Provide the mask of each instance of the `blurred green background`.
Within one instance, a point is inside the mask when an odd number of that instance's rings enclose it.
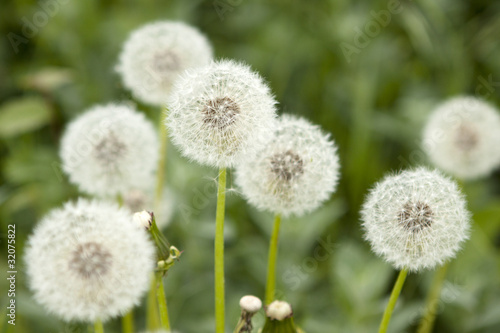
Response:
[[[39,219],[50,210],[79,195],[61,172],[58,151],[59,140],[67,122],[94,104],[132,99],[113,69],[123,42],[132,30],[153,20],[176,19],[195,25],[209,37],[218,58],[232,58],[247,62],[267,79],[280,104],[280,112],[294,113],[321,125],[338,143],[343,172],[338,190],[324,206],[302,219],[288,219],[283,222],[278,267],[278,287],[282,298],[292,303],[297,323],[308,332],[375,332],[397,273],[373,253],[362,238],[358,211],[368,188],[386,172],[428,163],[419,146],[421,128],[433,106],[448,97],[459,94],[475,95],[500,107],[500,1],[429,0],[403,1],[396,7],[389,1],[297,0],[134,1],[2,0],[0,16],[0,163],[1,272],[6,272],[6,224],[17,224],[17,318],[15,327],[6,324],[7,279],[0,279],[1,332],[86,332],[84,325],[62,323],[34,302],[27,287],[22,264],[23,244]],[[184,333],[213,332],[213,235],[215,211],[215,170],[188,163],[170,146],[166,179],[175,196],[176,212],[165,234],[183,253],[182,259],[171,271],[165,283],[173,327]],[[500,332],[500,171],[488,178],[463,184],[475,219],[471,238],[452,264],[439,305],[435,332]],[[239,316],[238,298],[248,293],[263,297],[268,244],[273,217],[249,207],[234,189],[227,201],[226,283],[227,325],[231,332]],[[390,332],[413,332],[419,320],[433,272],[409,275],[390,326]],[[156,122],[160,111],[137,102],[137,107]],[[119,319],[106,323],[106,332],[119,332]],[[144,308],[136,310],[137,325],[143,328]],[[23,29],[27,23],[37,23],[35,31]],[[380,12],[398,8],[384,18]],[[229,174],[229,187],[233,187],[233,176]],[[255,322],[262,325],[262,312]]]

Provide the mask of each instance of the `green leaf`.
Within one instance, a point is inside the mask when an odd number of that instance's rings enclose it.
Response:
[[[48,104],[42,97],[30,96],[12,100],[4,104],[0,108],[0,137],[5,138],[13,137],[39,128],[45,125],[50,121],[51,111]]]

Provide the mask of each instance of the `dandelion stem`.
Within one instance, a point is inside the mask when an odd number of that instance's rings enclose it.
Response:
[[[97,333],[104,333],[104,330],[103,325],[101,320],[96,320],[94,323],[94,332]]]
[[[125,333],[134,333],[134,323],[133,310],[130,310],[129,312],[125,314],[122,318],[122,332]]]
[[[278,247],[279,232],[280,228],[281,216],[282,215],[278,214],[275,217],[273,230],[272,235],[270,241],[269,253],[268,258],[268,266],[267,279],[265,299],[265,304],[268,305],[273,301],[275,296],[276,276],[276,266]]]
[[[221,168],[219,173],[216,218],[215,245],[215,293],[215,305],[216,333],[225,333],[225,304],[224,258],[224,224],[225,202],[226,176],[226,168]]]
[[[158,329],[160,326],[160,322],[157,304],[156,301],[156,278],[153,273],[151,280],[151,284],[147,299],[147,306],[146,323],[146,327],[148,331],[152,331]]]
[[[425,308],[425,312],[424,316],[421,321],[417,333],[426,333],[431,332],[435,320],[437,307],[438,303],[441,293],[442,288],[446,275],[448,269],[449,263],[445,263],[444,265],[439,268],[434,277],[427,299]]]
[[[384,312],[382,320],[379,329],[379,333],[386,333],[391,317],[392,313],[405,281],[408,271],[407,269],[402,269],[399,273],[398,277],[394,286],[388,303]]]
[[[165,123],[167,115],[167,109],[160,116],[159,130],[160,142],[160,149],[158,162],[157,173],[156,185],[154,213],[158,215],[163,193],[165,178],[165,171],[167,151],[168,138],[166,125]]]
[[[162,274],[157,274],[157,292],[158,308],[159,306],[161,324],[162,328],[168,331],[170,331],[170,325],[168,313],[167,303],[165,295],[164,287],[163,278]]]

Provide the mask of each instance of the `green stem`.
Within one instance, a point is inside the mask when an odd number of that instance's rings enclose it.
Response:
[[[146,323],[146,327],[148,331],[152,331],[158,329],[160,326],[160,322],[157,304],[156,299],[156,278],[153,273],[151,280],[151,284],[147,299],[147,306]]]
[[[134,323],[133,310],[130,310],[129,312],[125,314],[122,318],[122,332],[125,333],[134,333]]]
[[[272,235],[270,241],[269,253],[268,258],[268,265],[267,280],[265,298],[265,305],[269,305],[273,301],[275,296],[276,276],[276,266],[278,247],[279,231],[280,229],[281,215],[277,214],[275,217],[274,225]]]
[[[424,316],[421,321],[417,333],[428,333],[432,331],[433,325],[436,317],[436,313],[438,302],[440,298],[442,288],[446,275],[449,266],[449,262],[440,267],[434,277],[428,296],[426,303],[425,312]]]
[[[163,193],[165,178],[165,169],[167,152],[167,148],[168,138],[166,125],[165,123],[167,115],[167,109],[161,115],[160,119],[159,128],[160,149],[158,162],[157,173],[156,187],[155,198],[155,203],[154,210],[155,214],[158,214],[161,203]]]
[[[163,280],[163,278],[162,274],[157,274],[157,285],[158,283],[157,292],[157,297],[161,323],[162,328],[168,331],[170,331],[170,325],[168,313],[167,303],[165,295]]]
[[[225,296],[224,283],[225,285],[224,276],[224,224],[225,202],[226,176],[226,168],[221,168],[219,173],[218,192],[217,200],[216,219],[215,244],[214,258],[215,264],[215,310],[216,328],[215,333],[225,333]]]
[[[104,333],[104,330],[102,322],[100,320],[96,320],[94,323],[94,332],[97,333]]]
[[[391,317],[392,313],[397,301],[406,278],[408,271],[407,269],[402,269],[399,273],[398,277],[392,291],[390,298],[383,315],[382,321],[379,328],[379,333],[386,333]]]

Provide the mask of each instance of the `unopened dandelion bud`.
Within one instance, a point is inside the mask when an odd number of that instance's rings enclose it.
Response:
[[[294,322],[293,317],[293,312],[290,304],[286,302],[276,300],[267,306],[266,311],[266,321],[261,333],[297,333],[299,332]]]
[[[262,301],[257,297],[250,295],[246,295],[248,296],[244,296],[241,298],[239,303],[242,310],[248,313],[255,313],[261,309],[262,307]]]
[[[133,216],[134,222],[140,227],[142,227],[148,230],[150,229],[152,225],[153,215],[151,212],[143,211],[139,212],[136,212]]]
[[[489,175],[492,171],[500,166],[500,114],[496,108],[485,102],[473,97],[456,97],[445,102],[438,106],[431,115],[423,132],[423,146],[431,161],[435,166],[457,177],[464,179],[472,179]]]
[[[258,312],[262,307],[262,303],[260,299],[254,296],[248,295],[241,298],[239,303],[242,310],[240,318],[235,330],[233,331],[236,333],[241,333],[252,332],[253,327],[252,322],[252,318],[256,312]]]
[[[383,257],[397,269],[406,269],[410,271],[419,271],[423,269],[430,269],[442,264],[455,256],[461,245],[469,237],[470,219],[471,215],[466,208],[466,202],[456,183],[443,175],[438,170],[433,171],[425,168],[419,168],[386,177],[372,189],[366,199],[361,212],[365,237],[370,243],[374,252]]]

